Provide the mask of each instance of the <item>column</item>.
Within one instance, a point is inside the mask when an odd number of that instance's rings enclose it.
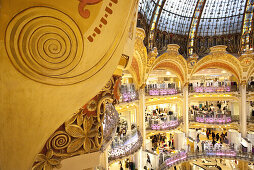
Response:
[[[139,105],[137,115],[137,124],[141,133],[141,134],[143,138],[143,143],[142,148],[144,151],[146,147],[145,144],[146,131],[145,122],[145,89],[143,88],[142,87],[139,91]]]
[[[183,88],[183,131],[185,132],[186,136],[187,137],[188,137],[189,121],[188,105],[188,83],[185,83],[184,87]]]
[[[242,137],[246,137],[247,133],[247,121],[246,106],[246,81],[242,81],[244,82],[241,82],[240,89],[241,98],[240,113],[240,128],[241,126],[240,130],[241,134]]]

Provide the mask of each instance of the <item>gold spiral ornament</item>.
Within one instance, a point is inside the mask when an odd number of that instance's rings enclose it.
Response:
[[[71,138],[66,132],[62,131],[59,131],[55,132],[51,138],[49,140],[47,144],[47,148],[49,149],[52,148],[56,150],[60,150],[65,148],[70,144],[71,140]]]
[[[10,22],[6,30],[5,42],[6,44],[6,49],[10,59],[17,70],[26,76],[36,81],[43,83],[54,85],[63,85],[76,83],[78,80],[74,78],[79,74],[74,71],[82,59],[84,46],[83,39],[81,32],[75,21],[70,18],[67,14],[52,8],[46,7],[32,7],[17,14]],[[67,81],[66,79],[72,79]]]

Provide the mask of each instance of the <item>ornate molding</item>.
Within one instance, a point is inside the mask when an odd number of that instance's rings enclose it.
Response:
[[[180,47],[179,45],[175,44],[169,44],[168,47],[167,52],[166,52],[152,61],[147,69],[147,74],[149,74],[152,70],[160,68],[167,69],[171,70],[173,72],[179,76],[179,78],[182,82],[185,81],[185,80],[187,76],[187,62],[182,55],[180,55],[178,51]],[[149,56],[155,56],[155,55],[157,51],[153,52],[150,52]]]
[[[224,45],[218,45],[210,48],[210,52],[211,54],[220,53],[227,53],[226,48],[228,47]]]
[[[167,52],[174,55],[179,55],[179,52],[180,46],[176,44],[168,44],[167,47]]]
[[[86,104],[76,113],[69,119],[65,122],[53,133],[44,146],[41,152],[38,154],[33,166],[33,170],[49,170],[55,168],[60,167],[61,160],[78,155],[99,151],[103,143],[103,128],[102,123],[104,119],[104,115],[106,110],[106,103],[117,103],[119,99],[120,89],[120,81],[121,81],[119,77],[112,77],[98,95],[97,95]]]
[[[243,86],[246,86],[247,85],[247,81],[245,80],[244,80],[239,83]]]
[[[149,52],[148,56],[147,67],[150,68],[153,64],[155,60],[158,55],[158,52],[156,47],[154,47],[152,51]]]
[[[139,28],[137,28],[136,32],[136,36],[134,50],[134,54],[132,60],[131,66],[130,66],[129,70],[133,77],[137,88],[139,88],[143,83],[145,79],[145,75],[147,64],[147,53],[146,48],[143,43],[143,41],[145,37],[145,32],[143,29]]]
[[[211,51],[210,54],[204,57],[196,63],[195,64],[190,73],[192,75],[199,71],[199,70],[207,68],[219,68],[224,69],[232,73],[240,81],[242,78],[242,67],[239,60],[235,57],[227,52],[226,50],[227,46],[221,45],[217,46],[215,46],[210,48]]]

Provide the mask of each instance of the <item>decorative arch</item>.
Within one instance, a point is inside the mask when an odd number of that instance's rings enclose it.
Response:
[[[129,66],[128,70],[132,75],[134,83],[137,89],[141,87],[144,83],[147,63],[147,52],[146,48],[143,43],[143,41],[145,37],[145,32],[143,29],[139,28],[137,28],[136,34],[135,47],[134,52],[131,63],[130,68]]]
[[[179,50],[180,46],[175,44],[169,44],[168,47],[167,52],[156,58],[151,66],[148,71],[148,77],[151,72],[152,71],[158,69],[166,69],[170,71],[176,75],[179,79],[181,83],[182,84],[186,82],[187,78],[187,62],[184,58],[183,56],[178,53],[178,48]]]
[[[211,53],[200,60],[196,63],[190,73],[190,78],[194,74],[201,70],[208,68],[217,68],[225,70],[231,73],[237,78],[238,82],[241,82],[242,78],[242,68],[240,62],[237,58],[232,55],[227,53],[226,50],[227,47],[222,45],[218,46],[217,46],[210,48],[211,52]]]
[[[248,65],[246,70],[247,70],[246,80],[247,82],[253,73],[254,75],[254,54],[250,54],[252,55],[249,55],[249,57],[246,57],[245,62],[245,63],[249,62],[250,63],[249,66]]]

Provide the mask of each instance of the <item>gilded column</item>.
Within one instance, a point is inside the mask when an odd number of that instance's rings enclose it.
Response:
[[[189,122],[188,106],[188,83],[184,83],[186,84],[183,87],[183,131],[185,132],[186,136],[188,136]]]
[[[247,121],[246,106],[246,81],[242,81],[240,85],[241,102],[240,109],[240,128],[241,126],[240,130],[241,134],[242,137],[246,137],[247,131]]]
[[[145,125],[145,90],[144,88],[140,88],[139,93],[139,105],[137,115],[137,124],[141,133],[141,134],[143,138],[143,143],[142,147],[144,151],[146,147],[145,146],[145,138],[146,134]]]

